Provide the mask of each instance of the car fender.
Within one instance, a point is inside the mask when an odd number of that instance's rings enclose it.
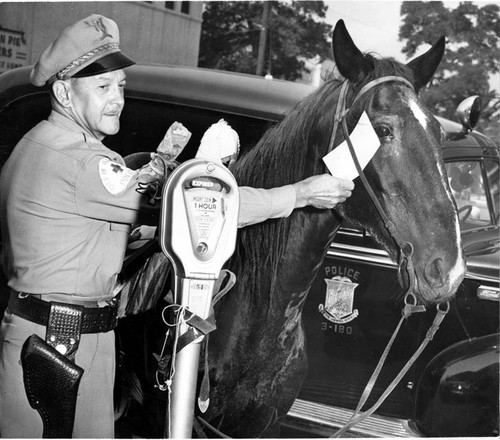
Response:
[[[464,436],[499,436],[499,402],[499,334],[492,334],[482,337],[461,341],[445,349],[431,360],[422,373],[415,395],[415,414],[414,421],[416,429],[423,435],[433,437]]]

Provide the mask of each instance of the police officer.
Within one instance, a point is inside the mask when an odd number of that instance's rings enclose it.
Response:
[[[20,361],[22,345],[35,333],[55,350],[70,359],[84,370],[79,386],[72,431],[73,437],[110,438],[114,436],[113,390],[115,366],[114,328],[116,324],[116,305],[113,297],[116,280],[121,268],[131,225],[135,223],[157,225],[158,210],[147,203],[148,197],[137,191],[139,184],[151,179],[151,175],[128,169],[120,156],[101,144],[104,137],[118,132],[120,115],[124,105],[125,68],[135,63],[120,51],[118,27],[113,20],[94,14],[66,28],[43,53],[31,73],[31,82],[36,86],[50,85],[52,110],[47,120],[41,122],[26,134],[16,147],[4,167],[0,179],[0,217],[4,242],[3,265],[11,291],[8,307],[2,320],[0,346],[0,435],[4,437],[41,437],[44,428],[40,414],[29,405]],[[252,207],[240,213],[240,226],[270,218],[289,215],[294,208],[311,205],[321,208],[331,208],[351,195],[352,183],[325,175],[271,190],[243,189],[241,206]],[[161,172],[155,178],[162,179]]]

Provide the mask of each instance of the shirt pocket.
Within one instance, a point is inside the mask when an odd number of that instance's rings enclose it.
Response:
[[[109,228],[110,232],[108,238],[108,243],[112,248],[116,249],[116,253],[122,257],[124,256],[126,247],[131,230],[131,226],[127,224],[117,223],[109,223]]]
[[[109,230],[102,244],[106,257],[100,261],[100,271],[102,278],[100,282],[105,288],[105,293],[107,294],[111,293],[116,282],[117,276],[121,269],[131,227],[127,224],[115,223],[109,223]]]
[[[130,233],[131,227],[129,224],[115,223],[110,223],[110,230],[118,233],[120,232],[128,234]]]

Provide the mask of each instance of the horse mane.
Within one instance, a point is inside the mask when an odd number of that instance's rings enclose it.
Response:
[[[294,183],[311,176],[327,172],[322,159],[327,150],[333,125],[334,114],[342,80],[330,75],[323,85],[289,111],[281,122],[269,129],[255,146],[236,162],[233,172],[240,186],[250,186],[256,188],[272,188]],[[241,229],[238,235],[238,243],[235,255],[231,261],[239,266],[250,265],[250,271],[253,275],[253,279],[244,280],[245,286],[251,291],[261,277],[261,283],[273,282],[277,274],[279,263],[287,245],[291,224],[302,216],[322,212],[311,208],[294,211],[288,218],[274,219]],[[360,75],[352,86],[357,90],[373,79],[389,75],[398,75],[413,82],[412,70],[392,59],[386,58],[377,59],[366,53],[365,57],[373,62],[373,70],[365,76]],[[348,115],[347,122],[350,131],[360,116],[352,112]],[[272,267],[271,280],[264,280],[264,274],[258,269],[269,265]],[[357,105],[363,105],[369,96],[365,96]]]
[[[324,173],[325,168],[320,156],[320,151],[334,111],[333,106],[335,101],[336,91],[341,83],[337,79],[326,83],[303,100],[287,113],[282,121],[267,131],[256,145],[236,162],[233,172],[239,185],[267,189],[292,184],[312,175]],[[272,286],[277,274],[279,262],[285,250],[292,220],[296,216],[293,212],[288,218],[272,219],[239,230],[236,251],[230,266],[236,263],[239,268],[247,266],[247,271],[240,271],[239,280],[249,292],[259,292],[258,284],[268,284]],[[261,267],[271,266],[271,271],[262,272]],[[248,274],[248,279],[241,279],[244,274]]]
[[[340,83],[335,80],[326,83],[290,110],[281,122],[267,131],[254,148],[249,151],[237,162],[234,173],[240,185],[246,185],[261,188],[270,188],[290,184],[321,171],[318,167],[317,155],[322,133],[315,132],[318,118],[324,117],[326,113],[331,114],[334,110],[329,110],[327,105],[329,100],[333,103],[334,94]],[[308,164],[315,164],[313,169],[306,170]]]

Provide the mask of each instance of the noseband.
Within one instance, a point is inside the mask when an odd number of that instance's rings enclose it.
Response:
[[[412,260],[413,248],[412,243],[402,239],[395,225],[389,218],[378,199],[373,189],[368,181],[360,164],[348,132],[346,120],[346,116],[358,100],[371,89],[381,84],[389,82],[398,82],[403,84],[414,90],[413,85],[407,80],[399,76],[386,76],[371,81],[361,88],[354,98],[349,108],[347,108],[347,94],[349,87],[349,81],[345,80],[342,85],[336,108],[333,128],[329,145],[328,152],[332,151],[339,124],[340,124],[351,155],[357,171],[364,187],[382,219],[386,228],[400,250],[400,256],[398,274],[399,283],[404,287],[402,275],[403,269],[408,277],[408,292],[412,292],[414,285],[414,273]]]

